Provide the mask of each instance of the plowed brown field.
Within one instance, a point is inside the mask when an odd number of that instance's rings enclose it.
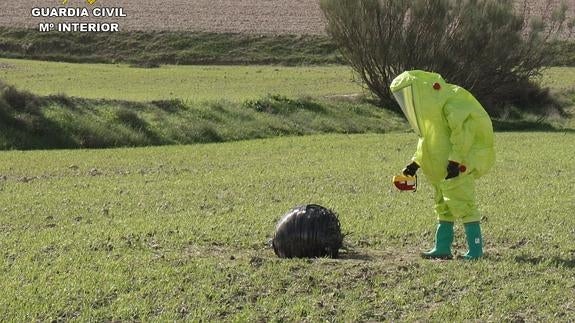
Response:
[[[95,6],[116,7],[123,7],[128,17],[119,19],[105,18],[89,18],[88,21],[107,22],[119,21],[121,30],[174,30],[268,34],[324,34],[324,19],[317,0],[173,0],[169,1],[161,0],[154,1],[150,0],[97,0]],[[31,12],[32,7],[56,7],[60,5],[62,0],[1,0],[0,7],[0,26],[28,27],[36,28],[40,22],[68,21],[73,22],[83,20],[77,18],[51,19],[32,17]],[[527,0],[532,15],[541,15],[545,10],[547,0]],[[68,6],[87,6],[85,0],[68,0]],[[575,0],[567,0],[571,6],[570,15],[575,15]],[[556,6],[562,0],[551,0],[551,6]],[[519,4],[524,0],[517,0]]]

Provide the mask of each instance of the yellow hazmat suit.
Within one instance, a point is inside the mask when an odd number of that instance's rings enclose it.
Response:
[[[410,124],[419,137],[416,153],[413,158],[436,190],[436,211],[440,220],[452,221],[456,218],[468,222],[479,221],[479,215],[475,205],[474,180],[488,172],[495,160],[493,132],[490,118],[479,102],[467,91],[459,86],[447,84],[439,74],[421,71],[407,71],[395,78],[391,85],[391,90],[398,101]],[[460,163],[460,176],[446,180],[448,161]]]
[[[414,173],[418,165],[435,189],[435,212],[440,223],[451,225],[451,233],[454,220],[459,219],[465,224],[473,223],[477,225],[476,231],[479,236],[475,241],[481,242],[479,227],[480,216],[475,201],[474,181],[489,171],[495,160],[493,132],[490,118],[479,102],[466,90],[458,86],[446,83],[439,74],[416,70],[404,72],[392,81],[390,88],[413,129],[420,138],[413,160],[416,164]],[[446,256],[452,256],[447,244],[439,254]],[[479,258],[483,252],[479,250],[472,258]],[[448,169],[452,171],[455,166],[455,170],[448,175]]]

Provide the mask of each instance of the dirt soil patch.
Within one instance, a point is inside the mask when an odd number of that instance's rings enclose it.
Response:
[[[196,0],[192,2],[188,0],[156,1],[126,0],[98,0],[94,6],[109,7],[124,7],[127,18],[44,18],[32,17],[31,9],[35,7],[56,7],[62,4],[60,0],[21,0],[17,1],[3,1],[0,5],[0,26],[38,28],[38,24],[42,22],[58,22],[62,21],[73,22],[83,21],[98,22],[120,22],[120,30],[175,30],[225,33],[274,34],[325,34],[325,20],[319,6],[319,0]],[[557,7],[562,0],[526,0],[526,6],[529,10],[531,16],[540,16],[550,8]],[[89,7],[84,0],[69,0],[68,7]],[[517,0],[518,7],[523,8],[525,1]],[[569,16],[575,15],[575,8],[570,9]],[[571,6],[575,7],[575,2],[571,0]]]
[[[90,17],[90,21],[120,22],[122,30],[176,30],[218,32],[278,34],[322,34],[324,30],[324,21],[319,5],[319,1],[313,0],[195,0],[191,2],[187,0],[157,1],[125,0],[98,0],[94,6],[111,7],[123,7],[128,17],[119,19]],[[32,17],[31,11],[32,7],[56,7],[61,3],[56,0],[49,1],[27,0],[19,1],[3,1],[0,5],[0,26],[37,28],[39,23],[46,22],[46,18]],[[70,0],[67,6],[82,7],[88,7],[84,1],[76,0]],[[49,22],[62,21],[72,22],[71,19],[48,18]],[[72,21],[82,21],[75,17]]]

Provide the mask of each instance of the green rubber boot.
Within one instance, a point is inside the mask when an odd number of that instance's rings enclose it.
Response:
[[[469,250],[463,257],[464,259],[469,260],[475,260],[481,258],[483,254],[483,241],[481,233],[480,222],[472,222],[464,224],[467,242]]]
[[[452,259],[451,246],[453,242],[454,234],[454,226],[453,222],[440,221],[437,227],[435,241],[435,247],[431,250],[427,252],[424,252],[420,255],[424,258],[429,259]]]

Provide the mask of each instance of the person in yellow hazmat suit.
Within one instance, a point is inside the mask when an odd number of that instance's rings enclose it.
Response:
[[[435,191],[435,210],[438,220],[435,238],[435,246],[432,250],[422,253],[423,258],[452,258],[451,247],[454,235],[454,223],[457,219],[464,224],[469,251],[463,257],[470,260],[481,258],[483,254],[483,243],[480,225],[480,217],[475,200],[475,180],[487,173],[493,165],[495,160],[493,129],[489,115],[471,93],[461,87],[446,83],[439,74],[415,70],[402,73],[393,80],[390,89],[399,104],[409,123],[419,138],[416,152],[411,162],[403,171],[404,175],[414,176],[420,167]]]

